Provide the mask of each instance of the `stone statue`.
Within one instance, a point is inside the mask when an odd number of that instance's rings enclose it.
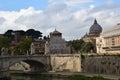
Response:
[[[1,50],[1,56],[8,55],[8,48],[3,47]]]

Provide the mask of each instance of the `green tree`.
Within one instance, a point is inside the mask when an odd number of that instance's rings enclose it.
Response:
[[[14,37],[13,32],[15,31],[11,30],[7,30],[4,34],[4,36],[10,38],[12,40],[14,40]]]
[[[75,50],[76,51],[78,51],[76,52],[80,51],[85,42],[81,39],[79,40],[74,40],[72,41],[72,45]]]
[[[84,43],[84,44],[81,49],[81,52],[91,52],[92,49],[93,51],[93,47],[94,48],[92,43],[88,42]]]
[[[12,48],[13,53],[16,55],[24,55],[29,51],[32,40],[32,39],[28,37],[29,38],[24,38],[26,37],[22,38],[21,42],[17,44],[17,45]]]
[[[32,29],[30,29],[26,31],[26,36],[29,36],[33,39],[39,39],[37,38],[42,37],[42,33],[39,31]]]
[[[10,38],[6,37],[0,36],[0,55],[1,53],[2,46],[3,47],[9,48],[10,40],[11,42]]]
[[[94,49],[94,48],[93,44],[89,42],[86,42],[81,39],[79,40],[75,40],[71,41],[72,45],[72,46],[75,50],[76,52],[80,51],[81,52],[92,52],[90,51]]]

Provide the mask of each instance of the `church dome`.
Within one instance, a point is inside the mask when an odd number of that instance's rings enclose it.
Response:
[[[95,35],[99,35],[102,31],[102,27],[98,24],[96,19],[95,18],[94,24],[90,27],[89,34]]]

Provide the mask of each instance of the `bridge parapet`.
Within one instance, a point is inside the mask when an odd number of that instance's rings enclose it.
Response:
[[[81,70],[81,58],[80,54],[53,54],[49,57],[51,57],[51,63],[53,72],[54,71],[67,71],[80,72]]]

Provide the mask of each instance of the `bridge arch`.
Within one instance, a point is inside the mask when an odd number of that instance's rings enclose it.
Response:
[[[10,65],[9,63],[8,69],[13,65],[16,63],[20,63],[22,61],[30,65],[30,69],[32,69],[29,71],[33,71],[46,72],[47,71],[48,65],[47,65],[42,62],[36,60],[28,59],[23,59],[25,60],[13,61]]]
[[[35,71],[44,72],[51,70],[51,68],[50,57],[48,56],[11,56],[7,57],[2,57],[1,59],[1,63],[0,63],[2,68],[0,70],[9,70],[9,67],[16,63],[20,63],[22,61],[30,65],[31,71]]]

